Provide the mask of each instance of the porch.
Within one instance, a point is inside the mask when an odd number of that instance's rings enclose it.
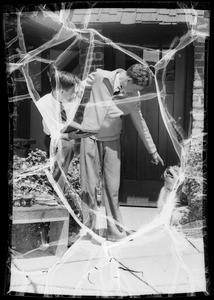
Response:
[[[94,244],[87,237],[83,237],[74,243],[61,258],[55,256],[44,249],[36,252],[32,255],[25,258],[16,258],[12,260],[11,271],[11,275],[10,292],[53,295],[68,295],[113,296],[126,296],[170,294],[191,293],[201,292],[206,294],[206,286],[204,248],[203,240],[202,229],[198,228],[178,230],[172,230],[170,235],[168,228],[159,228],[149,231],[149,234],[143,234],[131,241],[126,243],[126,245],[108,249],[102,246]],[[125,225],[131,229],[136,230],[141,226],[146,226],[153,221],[157,214],[157,208],[134,207],[122,206],[121,211]],[[111,245],[114,243],[109,242],[105,245]]]

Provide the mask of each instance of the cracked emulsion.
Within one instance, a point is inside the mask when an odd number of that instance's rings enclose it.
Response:
[[[165,85],[165,69],[177,51],[181,50],[200,37],[204,38],[210,34],[204,30],[206,23],[198,24],[197,12],[192,9],[194,15],[191,26],[187,21],[189,29],[175,44],[173,40],[170,49],[164,52],[163,56],[153,67],[153,76],[156,88],[156,93],[150,93],[126,99],[118,99],[113,102],[117,104],[138,101],[148,101],[156,97],[158,102],[161,115],[166,129],[172,141],[175,150],[180,160],[180,165],[177,179],[174,184],[171,191],[167,196],[163,209],[150,223],[143,225],[134,233],[123,225],[119,225],[131,234],[118,242],[110,243],[85,226],[77,216],[69,204],[63,192],[54,180],[50,171],[57,162],[54,150],[59,141],[59,136],[61,128],[58,120],[49,119],[47,114],[39,108],[41,114],[45,119],[46,123],[55,122],[60,130],[54,136],[50,151],[50,160],[40,167],[32,167],[25,171],[21,176],[14,174],[13,179],[13,185],[22,178],[36,174],[45,173],[54,190],[76,223],[80,226],[79,237],[68,249],[62,257],[57,259],[50,268],[32,272],[22,270],[12,258],[11,263],[12,273],[19,275],[19,285],[18,292],[22,286],[22,292],[28,291],[31,285],[31,293],[39,293],[39,285],[45,282],[44,295],[59,294],[60,287],[56,285],[59,272],[62,268],[66,275],[66,268],[72,268],[72,263],[85,258],[85,265],[80,279],[76,282],[74,273],[70,280],[70,286],[63,287],[63,291],[67,289],[69,295],[80,295],[86,285],[89,289],[93,286],[94,295],[107,295],[99,289],[100,286],[111,289],[119,295],[135,295],[131,277],[137,279],[145,288],[145,294],[161,294],[161,291],[153,286],[153,279],[145,276],[143,272],[143,266],[134,268],[123,264],[123,258],[129,254],[129,248],[136,248],[136,257],[141,249],[151,242],[160,239],[163,235],[167,235],[170,241],[176,266],[170,292],[175,293],[180,268],[186,274],[190,292],[194,293],[196,289],[191,271],[187,266],[182,255],[182,239],[186,239],[183,233],[176,230],[171,223],[171,217],[176,204],[176,192],[186,178],[190,178],[193,174],[189,173],[188,162],[190,152],[193,148],[201,154],[203,150],[203,134],[189,137],[180,141],[177,134],[179,130],[175,121],[169,113],[165,105],[166,90]],[[72,21],[68,22],[67,17],[70,9],[63,9],[58,12],[49,11],[45,5],[33,13],[29,13],[29,17],[35,18],[39,11],[47,19],[51,18],[60,25],[59,31],[47,42],[28,52],[25,43],[25,37],[22,30],[21,17],[27,12],[21,11],[16,13],[17,19],[17,36],[6,44],[7,50],[18,40],[19,46],[17,54],[7,58],[7,72],[9,77],[18,69],[23,75],[22,81],[27,83],[28,94],[13,96],[9,98],[9,102],[24,101],[29,101],[29,96],[35,104],[40,98],[29,72],[29,62],[42,62],[49,65],[63,60],[77,42],[82,41],[88,44],[82,79],[82,83],[78,86],[77,97],[77,103],[85,106],[81,102],[85,88],[83,81],[88,75],[93,60],[94,46],[99,45],[108,45],[131,57],[141,64],[147,65],[147,62],[126,48],[139,48],[155,52],[156,50],[118,43],[107,38],[94,29],[88,27],[92,8],[87,10],[84,22],[81,29],[77,28]],[[44,50],[63,43],[74,38],[71,44],[53,61],[39,57]],[[100,247],[90,249],[81,242],[88,232],[94,239],[101,243]],[[90,211],[101,219],[106,219],[110,222],[116,222],[115,220],[89,208],[79,197],[83,210]],[[157,79],[157,72],[163,70],[161,91]],[[203,174],[199,173],[195,178],[201,186],[204,182]],[[103,102],[95,105],[111,106],[111,102]],[[98,256],[101,260],[93,261]],[[71,121],[68,116],[67,123]]]

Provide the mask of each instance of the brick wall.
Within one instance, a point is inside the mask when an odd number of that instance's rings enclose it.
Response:
[[[204,93],[205,61],[205,43],[204,39],[201,39],[194,42],[194,78],[193,87],[192,108],[193,106],[192,115],[193,119],[192,130],[192,135],[194,136],[202,133],[204,128]]]
[[[188,197],[189,198],[188,202],[190,211],[189,212],[189,221],[201,220],[204,216],[204,211],[206,200],[205,198],[206,194],[206,185],[204,180],[204,176],[207,176],[203,172],[203,168],[205,168],[205,157],[206,149],[204,149],[205,141],[203,135],[205,132],[205,127],[204,118],[206,113],[205,92],[206,68],[205,64],[206,60],[205,54],[206,55],[205,41],[203,38],[199,38],[193,43],[194,49],[194,76],[192,96],[192,136],[189,156],[190,158],[188,166],[190,170],[190,178],[195,176],[195,178],[190,179],[187,181]]]
[[[95,42],[93,50],[89,53],[88,53],[88,49],[89,45],[87,44],[82,44],[79,48],[80,58],[79,56],[80,72],[80,78],[83,79],[84,72],[88,73],[89,74],[94,71],[98,68],[104,69],[104,47],[100,44],[96,44]],[[74,119],[81,123],[84,110],[84,104],[89,101],[90,92],[90,88],[86,88],[81,102],[83,105],[80,106]],[[102,25],[100,24],[93,24],[92,27],[100,33],[102,34]],[[90,57],[89,58],[88,62],[86,57]],[[97,39],[98,37],[96,34],[95,38]]]
[[[83,44],[79,47],[79,51],[80,55],[79,57],[80,71],[80,79],[85,79],[83,78],[85,71],[88,75],[89,74],[94,71],[98,68],[104,69],[104,47],[100,44],[94,44],[94,47],[90,54],[88,53],[88,49],[89,45],[87,44]],[[82,122],[82,121],[85,105],[89,100],[90,94],[90,89],[86,88],[80,105],[76,113],[74,120],[80,123]],[[102,34],[102,25],[100,24],[93,24],[92,27]],[[78,154],[79,150],[79,142],[80,141],[76,140],[76,151]],[[87,57],[93,61],[87,61]],[[98,38],[96,34],[96,39]]]
[[[90,53],[90,57],[92,60],[92,62],[88,61],[86,61],[87,56],[88,44],[82,45],[80,48],[80,65],[81,75],[83,75],[84,67],[87,74],[88,72],[90,73],[96,70],[96,68],[104,68],[104,49],[102,45],[100,44],[95,43],[93,51]],[[100,33],[102,34],[102,24],[92,24],[92,27]],[[98,38],[101,42],[101,40],[98,35],[95,35],[95,39],[97,40]],[[86,69],[85,67],[86,65]]]
[[[195,136],[202,133],[204,129],[204,87],[205,65],[205,43],[204,39],[199,39],[194,42],[194,77],[192,97],[192,102],[193,100],[192,107],[193,107],[192,112],[192,121],[193,119],[192,128],[192,135]],[[86,61],[86,57],[87,53],[88,45],[82,46],[80,49],[80,60],[79,58],[80,65],[81,75],[83,75],[85,65],[86,66],[85,71],[90,73],[96,70],[96,68],[104,69],[104,47],[96,43],[91,56],[92,60],[91,64]],[[86,90],[83,97],[82,103],[86,103],[89,99],[90,90]],[[93,24],[92,27],[102,34],[102,24]],[[80,109],[77,115],[80,120],[83,110],[84,109]]]

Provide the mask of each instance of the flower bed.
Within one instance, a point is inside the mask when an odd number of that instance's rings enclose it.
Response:
[[[45,195],[53,196],[59,204],[61,202],[49,181],[45,173],[45,168],[49,168],[50,164],[45,152],[39,149],[34,150],[31,150],[27,157],[25,158],[14,155],[11,169],[12,173],[10,177],[13,194],[12,205],[14,205],[15,201],[19,199],[21,201],[29,199],[33,199],[38,196]],[[13,225],[12,232],[12,246],[18,251],[27,250],[23,246],[23,237],[24,239],[24,244],[27,245],[28,250],[30,250],[34,247],[39,246],[40,238],[40,232],[43,228],[43,224],[25,224],[23,225]],[[67,178],[69,183],[66,187],[64,195],[73,211],[80,221],[82,221],[81,203],[80,194],[81,192],[79,174],[79,157],[76,155],[72,162],[72,166],[69,171]],[[76,234],[79,230],[79,226],[72,217],[70,217],[69,228],[69,234]]]

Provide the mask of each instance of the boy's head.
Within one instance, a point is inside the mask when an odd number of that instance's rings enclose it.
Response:
[[[75,92],[75,87],[80,81],[77,77],[72,74],[68,72],[62,71],[55,71],[57,72],[53,72],[50,76],[50,82],[52,90],[56,92],[59,98],[60,101],[61,99],[62,98],[67,101],[71,100],[72,96]]]
[[[152,73],[148,66],[144,66],[143,64],[133,64],[127,69],[126,74],[126,79],[123,85],[124,90],[128,93],[133,93],[137,91],[143,90],[146,86],[149,86],[152,82]]]
[[[132,78],[133,83],[140,86],[144,87],[150,85],[152,81],[152,73],[148,66],[145,66],[141,64],[133,64],[128,68],[126,72],[129,77]]]
[[[66,90],[66,91],[74,87],[79,81],[79,79],[75,76],[72,74],[68,72],[62,71],[57,71],[56,73],[52,73],[50,79],[51,86],[54,91],[56,88]]]

